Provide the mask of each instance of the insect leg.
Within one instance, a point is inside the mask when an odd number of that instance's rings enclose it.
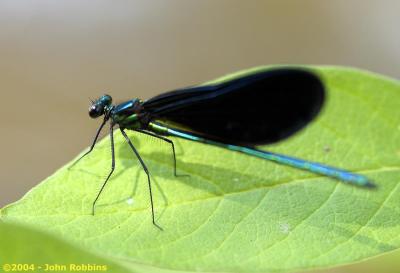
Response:
[[[152,221],[155,226],[161,230],[163,230],[155,221],[154,206],[153,201],[152,190],[150,176],[149,172],[144,162],[140,156],[138,152],[132,143],[127,135],[121,127],[120,130],[123,135],[131,148],[140,162],[142,166],[142,167],[146,174],[148,179],[148,185],[150,197],[151,207],[152,217]]]
[[[175,147],[173,141],[165,137],[163,137],[159,135],[146,131],[142,130],[135,130],[135,131],[155,137],[164,141],[170,144],[171,144],[173,155],[174,169],[174,173],[175,177],[179,177],[190,176],[186,174],[183,175],[179,174],[178,176],[177,171],[177,163],[176,158]]]
[[[92,215],[94,215],[95,207],[95,205],[100,195],[108,181],[114,171],[115,167],[115,156],[114,145],[113,130],[113,126],[114,126],[112,122],[110,122],[110,132],[111,150],[112,162],[111,166],[111,170],[108,175],[101,188],[92,204]]]
[[[68,171],[69,170],[84,157],[90,153],[93,149],[96,143],[100,133],[108,119],[104,118],[103,122],[97,130],[95,137],[90,148],[86,153],[76,160],[73,164],[68,167]]]

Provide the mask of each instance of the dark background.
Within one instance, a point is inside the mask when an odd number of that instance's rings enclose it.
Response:
[[[87,0],[71,1],[24,1],[0,0],[0,71],[1,113],[0,206],[16,200],[31,188],[75,156],[90,143],[99,121],[90,120],[87,113],[90,98],[95,98],[107,91],[117,102],[137,96],[144,99],[165,91],[202,82],[242,69],[265,64],[322,64],[352,66],[369,70],[398,78],[400,73],[400,0],[337,0],[331,1],[309,0],[246,1],[224,0],[93,1]]]

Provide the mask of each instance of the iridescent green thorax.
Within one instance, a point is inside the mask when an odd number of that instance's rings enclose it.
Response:
[[[134,99],[117,105],[112,109],[111,113],[111,117],[114,123],[120,124],[120,127],[132,129],[137,129],[142,127],[141,117],[143,108],[141,99],[136,98]]]

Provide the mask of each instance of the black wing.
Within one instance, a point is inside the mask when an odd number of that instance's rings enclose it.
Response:
[[[149,114],[151,120],[160,120],[164,122],[188,129],[199,135],[226,143],[250,146],[272,143],[287,138],[308,124],[321,110],[325,96],[323,84],[315,74],[301,69],[286,69],[282,68],[260,72],[218,84],[194,87],[168,92],[147,100],[143,103],[144,111]]]

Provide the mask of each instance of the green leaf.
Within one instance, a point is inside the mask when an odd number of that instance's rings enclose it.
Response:
[[[152,225],[146,176],[119,132],[115,133],[117,159],[115,173],[102,194],[97,207],[95,216],[91,216],[91,205],[110,168],[110,150],[108,137],[101,141],[93,153],[69,170],[64,167],[33,189],[21,200],[1,210],[1,219],[6,222],[23,223],[54,235],[70,243],[117,262],[122,261],[134,271],[144,272],[165,270],[223,272],[281,272],[339,265],[357,261],[399,248],[400,244],[400,187],[400,83],[393,80],[363,71],[334,67],[315,67],[315,71],[321,75],[328,89],[328,98],[322,114],[307,128],[288,140],[265,148],[269,150],[354,171],[370,177],[378,186],[378,190],[368,190],[343,184],[335,180],[219,148],[176,139],[179,172],[191,177],[173,177],[172,156],[168,143],[134,133],[128,133],[151,171],[157,221],[165,230],[161,231]]]
[[[4,272],[11,271],[17,272],[32,271],[36,272],[51,271],[61,272],[64,271],[70,272],[75,271],[87,272],[85,271],[126,272],[127,269],[108,260],[94,255],[78,247],[67,244],[52,236],[24,227],[13,224],[8,224],[0,222],[0,253],[1,261],[0,267]],[[18,266],[25,266],[25,269],[16,267]]]

